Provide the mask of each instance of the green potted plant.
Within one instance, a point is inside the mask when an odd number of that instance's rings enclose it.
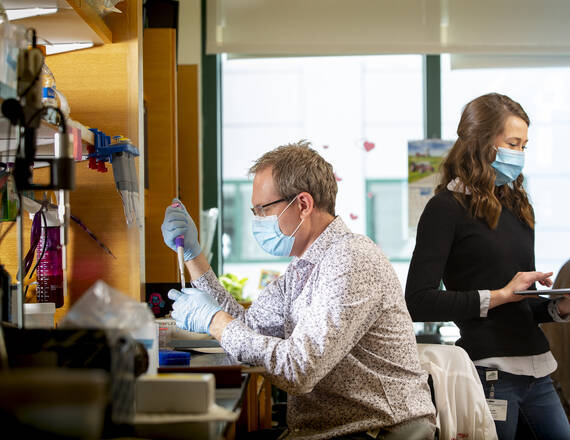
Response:
[[[241,304],[245,307],[248,307],[251,303],[251,301],[247,300],[243,297],[243,289],[245,285],[249,278],[240,278],[236,275],[231,273],[227,273],[220,276],[219,280],[223,287]]]

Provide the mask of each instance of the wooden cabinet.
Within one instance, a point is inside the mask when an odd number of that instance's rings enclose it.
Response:
[[[144,93],[147,118],[147,153],[148,171],[147,178],[148,186],[145,190],[146,232],[145,236],[146,256],[146,282],[151,283],[173,283],[180,280],[175,254],[163,244],[160,227],[163,220],[165,208],[171,203],[172,198],[178,197],[184,204],[200,231],[200,164],[198,143],[199,119],[199,106],[198,65],[177,65],[176,30],[168,28],[149,28],[144,31]]]
[[[148,173],[147,178],[148,186],[145,191],[146,232],[145,236],[146,256],[146,281],[150,283],[176,282],[179,278],[176,256],[163,242],[160,229],[163,219],[165,209],[178,194],[179,178],[178,174],[177,105],[176,33],[175,29],[151,28],[144,31],[144,83],[147,120],[147,149]]]
[[[117,5],[124,13],[110,15],[104,20],[95,15],[86,2],[78,0],[69,0],[70,9],[63,9],[63,17],[47,16],[26,20],[25,25],[37,25],[39,35],[43,36],[42,29],[59,30],[64,33],[69,32],[66,19],[72,19],[98,36],[97,47],[46,57],[46,63],[55,75],[57,88],[66,96],[71,108],[71,118],[91,127],[95,127],[110,135],[122,135],[128,137],[143,153],[142,92],[142,0],[125,0]],[[106,174],[89,169],[87,161],[76,162],[76,189],[70,192],[71,213],[81,219],[116,256],[116,260],[105,253],[89,235],[73,222],[70,227],[70,242],[67,250],[69,295],[63,308],[57,310],[56,319],[97,279],[101,279],[110,285],[136,299],[141,300],[143,273],[141,263],[143,259],[141,241],[144,236],[144,226],[140,229],[135,226],[128,228],[125,221],[121,199],[116,189],[111,169]],[[1,263],[5,265],[14,279],[17,269],[16,252],[16,233],[14,228],[2,241],[0,252]],[[142,167],[139,167],[139,187],[142,195],[143,185]],[[39,169],[34,172],[40,178],[45,177],[46,169]],[[25,235],[25,251],[27,251],[29,232]],[[29,231],[29,221],[25,222]]]
[[[261,373],[250,373],[249,383],[246,392],[245,402],[242,406],[243,411],[238,422],[239,427],[237,431],[250,432],[262,429],[267,429],[271,428],[272,415],[271,400],[271,383]]]

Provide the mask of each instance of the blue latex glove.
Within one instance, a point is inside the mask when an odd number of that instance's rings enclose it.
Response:
[[[222,310],[218,303],[207,293],[201,290],[193,288],[186,288],[181,291],[173,289],[169,290],[168,297],[174,301],[171,317],[176,321],[177,326],[185,330],[200,333],[209,333],[209,327],[213,317],[218,311]]]
[[[195,259],[201,252],[201,247],[198,241],[198,232],[194,222],[179,199],[174,198],[172,204],[179,204],[179,207],[170,206],[166,208],[164,219],[161,228],[164,242],[169,247],[176,252],[176,247],[175,238],[184,234],[184,261]]]

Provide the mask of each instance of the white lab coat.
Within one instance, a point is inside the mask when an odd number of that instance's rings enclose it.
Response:
[[[457,346],[434,344],[418,344],[418,349],[421,366],[432,375],[435,394],[435,404],[437,412],[437,423],[440,430],[440,439],[447,440],[464,438],[471,439],[491,440],[498,439],[494,422],[488,406],[476,368],[464,350]]]

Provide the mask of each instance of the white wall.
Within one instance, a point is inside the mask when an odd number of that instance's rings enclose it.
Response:
[[[184,65],[195,64],[201,65],[201,46],[202,42],[201,33],[201,0],[179,0],[179,16],[178,39],[178,64]]]

